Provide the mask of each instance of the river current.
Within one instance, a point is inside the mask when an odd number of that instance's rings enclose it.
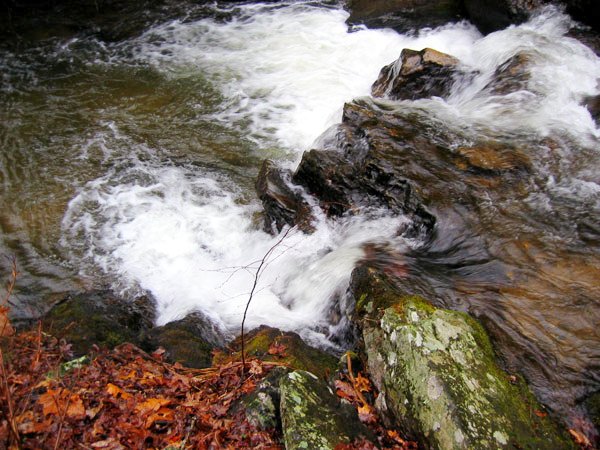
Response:
[[[559,11],[548,9],[526,23],[484,37],[471,25],[464,22],[405,36],[390,30],[347,29],[345,11],[332,2],[283,2],[276,5],[250,4],[185,15],[148,27],[141,35],[108,43],[91,34],[41,36],[20,47],[6,43],[0,47],[0,268],[8,274],[9,255],[15,255],[21,273],[13,300],[17,317],[37,316],[49,306],[53,294],[65,291],[109,287],[127,298],[148,292],[157,301],[160,325],[198,308],[229,336],[237,332],[261,257],[281,239],[261,231],[260,205],[253,190],[258,169],[266,157],[291,170],[325,130],[340,121],[343,103],[366,96],[381,67],[396,59],[402,49],[430,47],[453,55],[478,76],[454,88],[451,98],[385,103],[385,108],[414,108],[472,136],[492,137],[519,146],[549,138],[553,143],[531,155],[533,169],[524,207],[511,207],[511,199],[481,205],[482,230],[499,238],[485,244],[501,265],[513,268],[518,282],[486,278],[484,265],[478,274],[448,283],[443,274],[435,284],[442,303],[482,317],[496,339],[507,364],[531,364],[530,380],[539,396],[557,410],[566,409],[576,416],[577,400],[600,387],[600,255],[598,251],[600,206],[600,131],[582,103],[586,97],[600,94],[600,60],[591,50],[565,34],[574,23]],[[315,234],[293,231],[274,251],[262,272],[246,326],[265,324],[296,331],[319,345],[337,348],[336,334],[345,323],[331,320],[331,305],[344,297],[353,266],[365,257],[364,244],[390,244],[410,261],[424,243],[400,238],[394,233],[399,219],[383,212],[331,220],[318,213]],[[503,97],[481,92],[501,63],[523,50],[532,56],[530,88]],[[412,261],[424,278],[435,278],[440,252]],[[443,252],[456,268],[473,257],[468,250],[455,253],[450,244]],[[446,229],[447,241],[460,240],[460,230]],[[503,284],[489,295],[491,282]],[[499,214],[511,220],[495,221]]]

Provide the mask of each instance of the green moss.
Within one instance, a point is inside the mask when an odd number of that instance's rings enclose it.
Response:
[[[292,368],[311,372],[322,378],[328,378],[337,368],[337,358],[323,351],[307,345],[296,333],[283,332],[275,328],[263,326],[248,333],[245,344],[246,356],[255,357],[265,361],[273,361],[288,365]],[[215,356],[214,363],[221,363],[225,361],[240,358],[241,342],[239,337],[229,346],[236,351],[231,355],[219,354]],[[268,350],[273,346],[279,346],[282,350],[271,355]]]

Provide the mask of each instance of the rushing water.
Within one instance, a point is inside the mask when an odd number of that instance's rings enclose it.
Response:
[[[280,240],[261,231],[253,183],[264,157],[291,168],[326,128],[340,120],[343,103],[367,94],[381,67],[397,58],[401,49],[431,47],[454,55],[479,75],[455,89],[448,101],[382,102],[386,109],[416,109],[469,136],[493,138],[529,149],[530,142],[548,139],[548,145],[531,150],[533,173],[525,193],[480,204],[480,230],[442,228],[437,248],[422,249],[423,244],[394,236],[398,219],[380,211],[333,221],[317,214],[316,232],[310,236],[294,230],[268,259],[250,311],[248,327],[266,324],[300,332],[311,340],[329,346],[339,325],[331,306],[343,298],[353,266],[364,257],[365,243],[387,243],[406,255],[425,280],[434,280],[444,302],[479,315],[512,345],[500,346],[526,356],[516,361],[536,360],[531,373],[536,390],[557,408],[563,400],[572,409],[576,397],[599,388],[599,293],[598,219],[600,215],[599,144],[600,132],[582,103],[584,97],[599,94],[600,61],[589,49],[564,35],[571,24],[568,17],[551,10],[525,24],[483,37],[469,24],[460,23],[406,37],[389,30],[359,30],[348,34],[343,10],[335,6],[299,2],[275,5],[243,5],[202,18],[184,17],[149,27],[142,35],[110,44],[86,35],[42,39],[17,51],[8,44],[1,48],[0,171],[0,254],[15,254],[22,272],[15,298],[18,315],[35,314],[46,309],[39,299],[64,290],[109,286],[129,297],[148,291],[156,300],[161,324],[199,308],[227,334],[236,333],[260,259]],[[474,256],[467,247],[453,244],[477,233],[498,238],[485,244],[494,260],[515,270],[499,288],[477,282],[489,266],[476,266],[461,282],[439,267],[465,267]],[[503,96],[482,92],[497,66],[520,51],[532,57],[530,89]],[[584,240],[580,229],[591,230]]]

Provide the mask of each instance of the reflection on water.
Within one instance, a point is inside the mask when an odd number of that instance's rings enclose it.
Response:
[[[411,242],[395,236],[395,227],[405,219],[377,211],[333,221],[317,211],[317,231],[311,236],[295,233],[268,266],[253,304],[251,325],[266,323],[297,331],[322,344],[341,324],[330,322],[332,304],[343,296],[353,265],[364,258],[392,269],[402,287],[479,316],[494,336],[501,356],[511,369],[523,369],[542,399],[561,411],[572,409],[577,399],[599,387],[600,229],[599,131],[581,102],[586,96],[599,94],[600,60],[578,42],[563,36],[570,24],[567,17],[550,10],[529,23],[482,38],[472,26],[463,23],[404,37],[389,30],[346,32],[345,13],[337,7],[300,4],[238,6],[231,11],[187,8],[182,0],[165,17],[180,17],[147,28],[139,36],[108,42],[83,34],[35,40],[27,45],[0,47],[0,254],[16,254],[22,272],[15,298],[21,315],[40,313],[46,306],[38,299],[59,291],[109,285],[129,296],[146,290],[156,298],[161,323],[199,307],[229,334],[237,330],[257,260],[278,240],[259,230],[253,182],[264,157],[291,168],[326,127],[340,121],[342,103],[367,94],[380,68],[395,59],[403,48],[432,47],[456,56],[477,75],[467,85],[457,86],[451,98],[398,102],[362,100],[369,107],[429,124],[423,131],[424,150],[394,156],[439,219],[435,235],[426,242]],[[503,96],[486,88],[498,65],[519,52],[528,56],[530,77],[528,86]],[[7,272],[8,260],[0,259],[0,268]]]

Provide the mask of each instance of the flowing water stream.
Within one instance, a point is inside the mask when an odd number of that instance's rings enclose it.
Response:
[[[110,43],[85,34],[37,39],[19,49],[6,43],[0,47],[0,255],[16,255],[21,274],[15,296],[16,316],[37,315],[48,307],[40,299],[67,290],[109,286],[127,297],[149,292],[156,299],[160,325],[199,308],[227,335],[237,332],[259,260],[280,238],[261,231],[254,181],[265,157],[292,169],[323,131],[340,120],[343,103],[367,95],[382,66],[396,59],[402,49],[431,47],[455,56],[479,74],[467,83],[455,86],[451,98],[384,103],[384,108],[413,108],[471,136],[492,137],[525,148],[532,140],[554,142],[530,155],[534,167],[528,190],[513,209],[510,198],[481,205],[481,233],[500,237],[487,245],[497,260],[520,274],[518,282],[496,289],[495,296],[482,295],[478,283],[439,282],[437,293],[451,306],[476,313],[514,345],[505,345],[540,365],[542,374],[533,380],[538,393],[557,409],[574,407],[576,398],[599,388],[600,257],[598,253],[600,205],[600,131],[582,104],[584,97],[599,94],[600,60],[591,51],[566,35],[571,19],[552,9],[525,24],[483,37],[468,23],[458,23],[408,36],[389,30],[346,30],[346,12],[332,2],[284,2],[276,5],[252,4],[187,15],[148,27],[141,35]],[[315,234],[291,233],[276,250],[261,277],[248,320],[249,327],[265,324],[299,332],[312,341],[331,347],[340,324],[331,321],[331,305],[344,295],[353,266],[364,257],[364,243],[384,243],[400,250],[425,277],[435,278],[441,258],[459,266],[474,256],[466,250],[453,253],[451,243],[461,239],[461,230],[441,229],[440,247],[418,254],[423,244],[394,235],[399,218],[378,212],[332,220],[318,214]],[[481,92],[500,63],[523,50],[532,56],[531,89],[501,96]],[[0,267],[8,274],[9,260],[3,257]],[[459,300],[473,294],[471,305]]]

